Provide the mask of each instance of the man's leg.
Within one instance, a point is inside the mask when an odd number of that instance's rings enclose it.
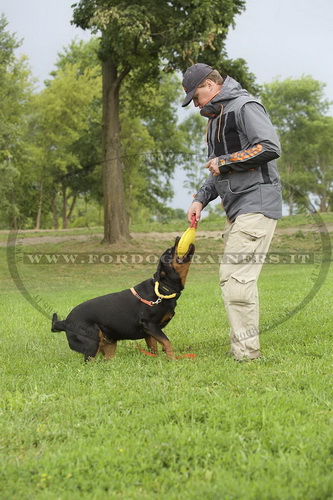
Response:
[[[224,240],[225,246],[223,259],[220,268],[220,284],[230,326],[231,352],[236,360],[253,359],[260,357],[259,328],[259,300],[257,283],[276,225],[276,221],[261,214],[252,213],[240,215],[227,229],[224,234]]]

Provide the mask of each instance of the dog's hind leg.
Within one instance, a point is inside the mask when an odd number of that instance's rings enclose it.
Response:
[[[97,352],[96,357],[99,352],[104,356],[104,360],[107,361],[115,356],[117,344],[117,340],[111,340],[105,337],[103,333],[99,330],[99,347]]]
[[[104,360],[107,361],[115,356],[117,344],[117,341],[108,341],[108,343],[105,343],[102,348],[101,351],[104,356]]]

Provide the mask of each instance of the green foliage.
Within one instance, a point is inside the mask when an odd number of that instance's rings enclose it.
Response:
[[[291,214],[298,198],[297,191],[307,193],[311,192],[319,196],[321,209],[327,210],[329,194],[331,190],[331,175],[325,172],[330,170],[333,160],[330,142],[322,141],[321,137],[328,137],[332,131],[331,118],[324,115],[328,111],[329,103],[324,97],[324,84],[307,75],[299,79],[289,78],[281,82],[277,79],[270,83],[264,85],[261,94],[263,103],[269,112],[271,120],[279,132],[282,149],[282,154],[279,164],[284,184],[284,196],[289,205]],[[325,203],[321,202],[321,198],[325,198]]]
[[[187,153],[184,157],[184,168],[188,174],[188,176],[184,184],[190,194],[196,193],[203,183],[207,176],[207,172],[204,167],[206,162],[207,156],[206,134],[207,122],[200,114],[195,114],[193,113],[181,123],[180,128],[184,134],[185,139],[187,146]]]
[[[98,121],[100,113],[98,109],[95,110],[93,104],[99,93],[100,79],[93,68],[85,69],[82,73],[79,69],[79,64],[67,65],[58,70],[55,77],[41,93],[36,96],[36,108],[35,123],[33,127],[35,144],[41,152],[38,164],[40,179],[44,180],[46,188],[50,191],[57,188],[57,182],[61,181],[65,201],[67,197],[65,191],[68,186],[66,175],[82,167],[77,149],[78,142],[91,131],[91,123]],[[75,187],[82,191],[82,186],[76,186],[69,184],[73,194]],[[65,207],[62,219],[66,218],[67,211]]]
[[[101,96],[100,68],[96,53],[96,40],[92,39],[89,43],[74,42],[60,54],[56,70],[44,89],[31,98],[31,106],[25,118],[25,128],[20,127],[26,141],[20,156],[16,153],[18,169],[6,167],[7,176],[3,186],[6,190],[12,174],[10,186],[14,188],[18,204],[17,215],[21,227],[34,227],[38,206],[41,211],[41,225],[47,228],[52,222],[57,226],[58,213],[61,213],[64,221],[79,197],[100,201],[102,197]],[[131,105],[127,94],[128,86],[124,86],[122,96],[121,132],[127,208],[132,220],[149,219],[154,211],[160,213],[166,210],[166,202],[172,195],[170,179],[183,148],[183,137],[177,126],[176,99],[181,91],[180,82],[174,75],[160,74],[160,91],[148,84],[134,109]],[[15,204],[8,202],[8,207],[13,212]]]
[[[71,43],[68,47],[65,47],[56,64],[58,70],[52,74],[54,78],[62,78],[62,74],[70,68],[77,72],[77,76],[85,80],[87,75],[91,85],[86,109],[85,128],[80,130],[78,136],[72,143],[67,150],[76,159],[76,163],[68,163],[66,172],[56,178],[57,182],[65,185],[71,195],[84,195],[86,199],[100,200],[102,197],[102,182],[101,163],[102,159],[101,144],[102,101],[101,88],[101,70],[97,55],[97,52],[99,43],[97,39],[93,38],[87,42],[80,41]],[[53,85],[51,80],[48,85]]]
[[[235,15],[243,10],[244,2],[240,0],[229,0],[222,6],[216,2],[214,6],[215,15],[211,16],[211,2],[144,2],[138,5],[125,1],[107,1],[85,0],[74,4],[73,22],[85,29],[90,29],[102,38],[94,38],[89,42],[72,42],[60,55],[51,79],[46,82],[46,88],[32,98],[30,77],[24,62],[15,59],[14,50],[19,44],[14,37],[6,33],[6,19],[1,20],[0,38],[2,59],[0,73],[4,109],[0,127],[1,150],[3,156],[0,167],[4,178],[1,200],[2,212],[14,225],[30,227],[53,223],[57,228],[60,209],[64,228],[79,196],[101,200],[102,196],[101,182],[103,164],[100,132],[102,96],[100,90],[101,67],[98,59],[111,62],[115,65],[117,86],[122,84],[120,96],[125,184],[127,209],[131,218],[166,212],[166,204],[172,195],[171,180],[176,164],[184,165],[184,154],[189,152],[184,130],[178,128],[176,103],[181,90],[180,80],[170,73],[177,68],[183,70],[195,60],[204,60],[217,66],[225,62],[223,72],[232,70],[242,83],[248,78],[248,87],[254,87],[254,75],[249,75],[244,61],[228,61],[223,49],[226,36]],[[161,74],[161,67],[170,75]]]
[[[119,75],[122,71],[131,72],[133,96],[142,90],[142,86],[149,81],[153,83],[158,81],[160,62],[166,71],[180,70],[185,71],[187,67],[195,62],[205,62],[218,68],[225,74],[229,74],[237,79],[252,92],[257,93],[260,88],[256,85],[254,75],[249,72],[245,61],[241,59],[234,61],[227,58],[224,46],[229,29],[234,23],[234,17],[245,9],[244,0],[229,0],[221,2],[207,0],[195,2],[188,0],[180,2],[154,1],[145,1],[135,5],[131,2],[124,0],[110,0],[102,3],[96,0],[83,0],[74,4],[73,23],[84,29],[91,29],[93,33],[102,33],[100,51],[100,58],[105,61],[110,57],[119,70]]]
[[[211,16],[211,4],[207,2],[191,2],[187,1],[177,4],[177,2],[142,2],[139,6],[123,0],[110,0],[102,4],[95,0],[84,0],[74,4],[73,22],[85,29],[89,28],[95,31],[100,30],[104,35],[104,41],[101,48],[101,57],[107,59],[111,53],[114,64],[126,66],[137,67],[143,62],[140,56],[145,58],[148,64],[157,62],[156,56],[160,50],[165,59],[168,54],[176,62],[186,60],[190,56],[196,58],[204,49],[209,47],[212,52],[221,47],[221,35],[226,35],[228,26],[232,23],[234,16],[245,6],[242,1],[228,1],[223,9],[215,7],[215,16]],[[193,25],[196,25],[196,38],[193,37]],[[220,45],[214,46],[214,41]],[[172,55],[170,48],[174,47]]]
[[[183,135],[177,123],[177,102],[181,89],[180,83],[176,75],[160,73],[159,78],[159,88],[147,84],[137,98],[136,106],[132,107],[128,91],[132,81],[131,77],[124,84],[121,96],[124,110],[121,114],[121,131],[123,162],[125,166],[124,175],[129,211],[132,217],[141,208],[150,208],[152,212],[165,210],[165,204],[173,195],[171,180],[176,165],[185,149]],[[136,206],[132,209],[133,201]]]
[[[79,139],[81,131],[86,131],[88,126],[87,114],[89,116],[88,109],[98,83],[94,70],[88,69],[81,76],[78,71],[78,65],[67,65],[63,70],[59,70],[56,76],[40,95],[37,101],[37,107],[41,110],[38,119],[38,125],[46,143],[45,149],[50,157],[55,169],[64,173],[69,165],[78,163],[76,157],[70,153],[69,148]]]
[[[0,36],[1,58],[1,64],[0,69],[1,73],[1,78],[4,78],[7,72],[7,67],[14,62],[14,50],[18,48],[22,43],[16,39],[15,35],[10,34],[6,29],[8,25],[8,22],[4,14],[1,14],[0,19]]]
[[[329,116],[322,116],[308,124],[310,141],[307,150],[307,157],[305,161],[306,166],[311,174],[309,185],[309,190],[316,195],[318,200],[317,204],[319,211],[324,212],[333,208],[333,146],[332,142],[333,132],[333,117]]]
[[[280,133],[289,133],[296,130],[299,124],[304,121],[313,120],[325,113],[328,109],[329,103],[324,97],[324,90],[325,84],[312,78],[311,76],[304,76],[301,78],[288,78],[282,81],[278,79],[273,80],[273,82],[263,85],[261,94],[263,103],[269,111],[270,117],[273,123]]]
[[[95,37],[91,37],[89,41],[77,40],[72,41],[68,46],[63,48],[63,51],[58,54],[58,59],[55,64],[58,69],[64,70],[67,65],[78,65],[79,71],[81,74],[85,71],[94,68],[95,73],[101,76],[101,70],[98,58],[99,40]],[[53,71],[51,74],[54,78],[57,74],[57,71]]]
[[[16,225],[19,214],[19,200],[14,188],[20,177],[20,163],[26,160],[26,150],[29,146],[25,142],[24,135],[26,128],[26,123],[25,119],[30,107],[33,84],[31,75],[24,57],[17,59],[14,52],[20,45],[15,36],[10,34],[7,30],[8,24],[3,14],[0,18],[0,99],[1,103],[0,114],[0,172],[1,176],[0,193],[0,225]]]
[[[8,65],[1,68],[2,116],[0,138],[2,142],[2,156],[0,166],[4,181],[1,187],[4,191],[0,203],[11,224],[22,227],[39,226],[38,218],[42,216],[42,223],[45,224],[51,209],[56,210],[57,204],[55,196],[60,187],[63,191],[70,190],[62,196],[68,202],[68,196],[87,191],[87,176],[83,176],[80,182],[74,174],[88,162],[96,161],[96,152],[99,142],[96,131],[101,122],[100,87],[100,69],[92,64],[91,54],[95,49],[93,41],[86,44],[72,42],[70,47],[59,60],[58,68],[44,90],[33,95],[30,73],[26,68],[26,60],[18,60],[2,46],[2,53],[7,54],[3,61]],[[5,32],[6,22],[2,19],[1,30],[3,43],[16,47],[15,39]],[[7,220],[1,223],[8,227]],[[82,52],[82,59],[77,56]],[[77,57],[77,62],[71,62]]]
[[[127,218],[125,214],[125,199],[120,159],[119,129],[119,90],[126,80],[132,79],[129,88],[130,102],[135,103],[139,94],[145,91],[147,85],[159,88],[161,67],[167,72],[178,70],[184,71],[192,62],[203,60],[219,68],[225,60],[224,45],[229,26],[233,23],[234,16],[244,8],[244,0],[227,0],[222,3],[214,1],[212,16],[212,0],[175,2],[145,0],[139,4],[126,0],[108,0],[104,2],[97,0],[82,0],[73,5],[73,23],[77,26],[101,34],[99,56],[102,62],[103,82],[103,131],[105,156],[103,172],[104,186],[104,240],[110,243],[128,238]],[[162,175],[169,175],[171,163],[163,159],[162,163],[154,161],[153,171],[161,170]],[[162,190],[153,175],[152,191],[161,197],[167,186],[164,182]],[[242,60],[239,74],[246,76]],[[249,83],[254,79],[249,75]]]

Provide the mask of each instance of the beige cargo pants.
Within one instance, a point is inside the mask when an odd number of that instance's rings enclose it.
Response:
[[[235,360],[254,359],[260,357],[259,326],[259,301],[257,283],[262,267],[273,236],[277,221],[257,213],[239,215],[234,222],[228,225],[223,235],[225,248],[220,268],[220,284],[230,327],[231,352]]]

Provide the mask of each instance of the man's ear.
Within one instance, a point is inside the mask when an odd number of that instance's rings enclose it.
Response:
[[[214,83],[211,79],[207,78],[205,82],[207,86],[211,89],[213,87]]]

